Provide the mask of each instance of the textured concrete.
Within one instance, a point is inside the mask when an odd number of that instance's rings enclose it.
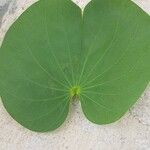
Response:
[[[115,123],[110,125],[104,126],[99,126],[89,122],[84,116],[81,110],[79,102],[74,102],[69,116],[67,120],[62,127],[57,130],[53,132],[41,134],[32,132],[24,128],[14,121],[9,115],[4,108],[0,101],[0,150],[66,150],[64,149],[73,150],[150,150],[150,88],[148,88],[143,95],[137,103],[122,119]],[[9,27],[16,18],[30,5],[36,1],[34,0],[0,0],[0,42],[2,42],[4,35]],[[150,14],[150,0],[136,0],[137,4]],[[87,2],[87,0],[75,0],[83,8]]]

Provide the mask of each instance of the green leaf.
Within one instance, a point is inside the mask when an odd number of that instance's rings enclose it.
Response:
[[[122,117],[126,112],[138,99],[150,81],[150,39],[150,17],[146,14],[137,6],[129,0],[119,1],[121,0],[107,0],[103,1],[97,0],[92,0],[85,9],[83,16],[81,10],[70,0],[41,0],[33,5],[24,13],[19,18],[12,26],[7,33],[4,41],[0,50],[0,94],[5,107],[12,117],[22,125],[31,130],[42,132],[54,130],[60,126],[65,120],[68,114],[70,102],[73,99],[79,98],[85,116],[91,121],[97,124],[107,124],[115,121]]]

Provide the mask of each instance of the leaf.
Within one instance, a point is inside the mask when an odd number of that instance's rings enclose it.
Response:
[[[0,50],[0,94],[5,107],[12,117],[22,125],[31,130],[42,132],[54,130],[60,126],[65,120],[68,114],[70,103],[72,99],[79,98],[85,116],[91,121],[97,124],[106,124],[114,122],[123,116],[126,112],[138,99],[150,81],[150,46],[149,42],[150,30],[150,19],[148,15],[143,12],[140,8],[128,0],[121,1],[119,0],[108,0],[104,1],[94,0],[85,8],[83,16],[80,9],[73,3],[69,0],[41,0],[33,5],[12,25],[7,34]]]

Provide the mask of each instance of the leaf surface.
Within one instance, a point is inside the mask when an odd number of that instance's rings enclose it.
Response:
[[[142,11],[139,7],[129,0],[122,1],[116,0],[109,0],[103,1],[97,0],[93,0],[86,8],[84,12],[83,23],[83,49],[84,55],[83,62],[82,79],[81,83],[84,90],[81,94],[81,102],[83,110],[88,119],[93,122],[99,124],[105,124],[113,122],[117,120],[136,102],[143,92],[148,84],[150,80],[150,39],[149,41],[150,33],[150,17]]]
[[[149,82],[150,78],[150,45],[149,41],[150,33],[150,17],[146,14],[137,6],[132,2],[128,0],[121,1],[117,0],[107,0],[103,1],[97,0],[92,0],[85,9],[83,16],[80,9],[74,3],[69,0],[41,0],[33,5],[12,25],[7,34],[0,50],[0,94],[5,107],[14,119],[24,126],[31,130],[43,132],[53,130],[59,127],[66,119],[69,109],[70,101],[75,98],[79,98],[85,116],[91,121],[98,124],[107,124],[115,121],[122,117],[125,113],[137,100],[145,89]]]

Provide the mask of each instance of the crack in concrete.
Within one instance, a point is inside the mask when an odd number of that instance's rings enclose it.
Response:
[[[130,115],[141,124],[147,127],[150,127],[150,125],[149,124],[142,121],[141,120],[138,116],[133,113],[132,112],[131,108],[129,111],[129,115]]]

